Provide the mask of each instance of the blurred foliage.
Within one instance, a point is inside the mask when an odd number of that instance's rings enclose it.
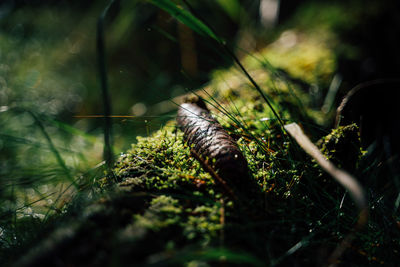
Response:
[[[322,136],[333,124],[333,109],[323,114],[320,109],[335,76],[342,77],[332,99],[332,106],[336,106],[340,98],[354,85],[367,79],[399,76],[400,57],[397,52],[400,23],[397,14],[399,3],[394,0],[364,2],[360,0],[340,1],[280,1],[280,11],[275,24],[265,28],[260,21],[259,1],[244,0],[190,1],[191,9],[182,1],[151,1],[170,8],[159,9],[147,1],[115,0],[105,21],[105,56],[112,106],[115,151],[125,151],[136,139],[136,135],[149,136],[174,116],[176,97],[200,87],[209,81],[218,105],[232,105],[232,99],[239,101],[230,111],[234,115],[238,110],[243,116],[236,121],[252,121],[250,133],[263,129],[272,134],[277,133],[264,127],[273,116],[262,108],[261,100],[252,93],[242,96],[242,103],[232,88],[248,89],[250,85],[232,65],[233,59],[213,40],[202,35],[205,29],[208,36],[214,36],[240,57],[257,81],[265,86],[280,116],[308,125],[314,141]],[[40,1],[10,0],[0,2],[0,238],[1,256],[12,250],[17,255],[36,240],[41,231],[58,224],[73,205],[79,205],[81,198],[88,200],[102,190],[98,180],[105,174],[102,163],[102,118],[89,116],[103,114],[96,51],[96,23],[109,1]],[[286,189],[295,185],[302,175],[293,164],[288,172],[267,172],[264,167],[265,155],[251,150],[259,150],[259,145],[242,138],[241,145],[249,147],[248,156],[255,158],[250,167],[257,179],[293,176],[293,180],[280,180],[281,195],[290,195]],[[387,239],[393,229],[379,237],[379,223],[372,222],[369,229],[375,230],[361,238],[389,246],[392,241]],[[381,169],[374,171],[369,168],[378,162],[371,156],[364,161],[366,171],[358,170],[362,176],[376,177],[387,174]],[[176,200],[172,197],[163,200],[165,205],[160,207],[162,215],[174,220]],[[207,220],[202,217],[193,219],[186,228],[203,233],[209,231]],[[226,254],[235,260],[235,253],[211,248],[201,255],[215,260]],[[375,196],[376,217],[380,216],[393,223],[386,206]],[[269,159],[275,164],[281,164],[281,158],[286,156],[286,148],[273,150]],[[232,126],[225,118],[221,120],[225,127],[239,135],[249,134],[243,128]],[[360,242],[359,247],[371,254],[385,254],[374,246]],[[146,225],[147,218],[157,216],[150,210],[137,218],[150,230],[154,225]],[[177,151],[185,153],[182,149],[173,146],[161,156],[166,159]],[[217,206],[211,206],[199,213],[210,216],[216,212]],[[236,259],[258,263],[252,256],[239,254]],[[259,180],[259,184],[266,191],[274,188],[270,182]],[[173,175],[173,171],[165,169],[161,175]],[[182,9],[185,16],[170,15]],[[186,251],[183,255],[193,259],[192,251]],[[317,190],[310,193],[315,199],[319,199]],[[267,136],[261,135],[263,142],[270,142]],[[174,108],[164,109],[166,101]],[[344,232],[341,228],[336,237],[340,238]],[[386,188],[376,194],[383,197]],[[175,186],[161,182],[161,187]],[[161,137],[152,141],[156,146]],[[187,177],[180,182],[190,183]],[[397,201],[391,192],[393,203]],[[151,205],[158,206],[156,199]],[[138,138],[140,144],[146,140]],[[391,259],[392,255],[381,257]],[[157,184],[152,179],[150,185]]]
[[[23,241],[27,244],[34,234],[28,234],[30,227],[19,227],[32,224],[34,229],[40,220],[43,226],[52,218],[63,214],[65,206],[80,191],[90,189],[95,180],[104,171],[101,163],[102,151],[102,118],[85,118],[86,115],[100,115],[104,112],[101,100],[96,52],[96,23],[107,2],[103,1],[84,2],[76,1],[1,1],[0,9],[0,199],[2,203],[0,213],[0,235],[3,248],[15,247]],[[106,60],[111,98],[113,105],[113,115],[127,115],[131,117],[113,119],[116,151],[120,151],[130,145],[138,134],[145,135],[160,127],[163,122],[171,118],[169,114],[145,113],[156,103],[186,92],[187,88],[197,87],[208,79],[208,72],[213,68],[231,64],[229,58],[220,56],[214,45],[175,20],[168,14],[144,1],[115,1],[105,23]],[[213,1],[203,2],[200,6],[206,8],[201,12],[231,43],[239,24],[238,12],[235,22],[229,18],[239,11],[227,10],[226,2],[216,9]]]

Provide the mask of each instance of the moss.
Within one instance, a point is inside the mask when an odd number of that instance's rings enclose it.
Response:
[[[322,104],[322,97],[326,92],[331,82],[337,67],[336,59],[331,47],[332,39],[320,33],[306,34],[292,29],[282,34],[281,38],[260,51],[242,59],[243,64],[253,78],[261,88],[273,107],[283,119],[310,124],[315,124],[326,127],[332,123],[333,113],[327,114],[322,113],[319,109]],[[205,89],[213,97],[210,101],[217,109],[222,109],[218,106],[222,104],[227,113],[232,114],[240,113],[243,121],[247,123],[255,123],[262,118],[276,119],[263,99],[243,73],[236,66],[231,68],[214,72],[212,81]],[[294,39],[293,44],[289,45],[285,44],[288,38]],[[216,99],[218,103],[214,103],[213,99]]]
[[[327,157],[330,160],[339,167],[347,170],[351,172],[357,168],[357,163],[362,155],[361,144],[360,140],[359,129],[356,124],[352,124],[345,126],[341,126],[336,129],[333,129],[331,133],[319,140],[318,145],[320,146],[321,150]]]
[[[113,171],[114,176],[121,186],[129,186],[133,189],[142,189],[158,191],[172,190],[179,191],[186,191],[190,189],[196,191],[200,190],[206,186],[213,186],[214,183],[210,175],[203,170],[198,162],[194,158],[190,156],[189,148],[183,143],[183,134],[178,131],[169,131],[164,128],[156,132],[151,137],[137,137],[138,142],[132,146],[132,149],[128,151],[120,157]],[[167,127],[174,127],[172,121]]]
[[[190,154],[189,148],[183,142],[183,133],[174,129],[174,122],[170,122],[167,127],[154,133],[149,137],[138,137],[137,142],[132,148],[120,157],[107,184],[112,184],[115,178],[118,182],[118,187],[128,192],[149,191],[161,195],[153,199],[143,214],[134,214],[132,223],[128,228],[133,229],[137,232],[150,231],[154,232],[167,231],[174,231],[177,239],[185,239],[205,245],[211,242],[221,228],[220,215],[220,202],[224,197],[209,174],[202,169],[199,162],[194,159]],[[145,229],[140,231],[136,229]]]
[[[211,95],[207,100],[208,106],[219,121],[236,140],[248,160],[253,179],[260,187],[262,192],[275,193],[279,195],[290,195],[288,192],[293,185],[297,183],[302,174],[301,167],[305,163],[300,163],[291,157],[293,148],[289,146],[288,137],[282,131],[276,117],[260,95],[241,74],[233,68],[227,70],[215,72],[213,80],[206,88]],[[167,126],[148,137],[138,137],[135,145],[120,158],[114,170],[114,177],[117,177],[120,186],[127,186],[135,189],[168,192],[172,191],[181,193],[191,191],[202,197],[215,197],[216,193],[221,193],[220,189],[215,185],[211,176],[202,169],[200,165],[190,154],[189,148],[183,143],[183,133],[176,129],[175,122],[170,122]],[[283,78],[275,75],[275,71],[268,68],[268,62],[258,59],[266,57],[282,57],[282,62],[289,62],[285,65],[277,65],[283,68],[294,77],[303,77],[306,83],[316,83],[323,80],[327,82],[334,71],[335,67],[333,56],[323,40],[318,41],[315,36],[309,39],[303,38],[298,40],[300,44],[287,50],[279,50],[278,45],[273,45],[261,53],[242,60],[278,112],[282,119],[306,123],[313,123],[320,122],[322,115],[309,108],[310,104],[310,99],[299,84],[289,82]],[[309,78],[305,73],[313,73]],[[285,57],[290,49],[290,55]]]
[[[151,201],[150,206],[143,215],[135,215],[135,223],[146,228],[154,230],[159,230],[168,227],[169,225],[178,224],[181,220],[180,215],[181,217],[182,210],[179,205],[178,201],[170,197],[166,196],[160,196]]]
[[[148,264],[172,261],[186,263],[199,259],[182,257],[188,250],[191,255],[195,252],[220,246],[233,251],[232,255],[242,252],[247,253],[273,265],[275,259],[287,254],[287,249],[302,240],[317,238],[310,231],[313,222],[318,218],[319,223],[312,226],[323,236],[322,240],[332,244],[330,228],[333,220],[328,211],[336,207],[337,203],[331,192],[335,190],[341,193],[333,182],[318,178],[322,171],[294,144],[283,130],[276,117],[260,95],[244,77],[232,69],[216,72],[212,81],[206,88],[210,94],[206,101],[214,116],[232,136],[247,159],[251,178],[257,188],[253,192],[242,185],[232,188],[236,198],[226,193],[202,167],[200,163],[191,155],[189,147],[183,142],[183,134],[172,120],[159,130],[146,137],[137,137],[137,141],[130,149],[120,156],[112,171],[106,178],[99,180],[98,186],[106,191],[116,191],[105,201],[98,204],[104,208],[89,217],[94,218],[91,222],[99,228],[88,239],[93,238],[97,242],[102,229],[106,232],[100,244],[109,243],[119,249],[113,249],[106,245],[104,251],[125,264],[134,263]],[[280,65],[291,77],[301,78],[301,82],[284,78],[268,67],[268,63],[250,58],[243,60],[282,120],[314,125],[323,120],[322,114],[310,108],[311,101],[302,84],[327,82],[334,71],[335,65],[326,44],[313,40],[299,39],[300,47],[281,51],[279,47],[272,46],[264,51],[262,56],[266,55],[274,60],[288,62]],[[338,148],[354,139],[355,125],[335,131],[323,140],[323,151],[333,159],[339,159]],[[316,247],[308,246],[298,253],[303,257]],[[334,238],[340,238],[344,235],[338,230]]]
[[[146,244],[151,237],[157,236],[157,245],[149,250],[154,252],[142,252],[147,255],[157,251],[163,255],[174,253],[188,246],[196,246],[207,248],[226,242],[226,247],[234,249],[238,248],[250,251],[259,257],[266,254],[263,249],[253,247],[263,243],[269,234],[259,230],[248,221],[261,225],[270,217],[287,216],[287,205],[297,199],[301,199],[294,210],[313,205],[313,195],[308,196],[301,184],[320,175],[321,170],[292,143],[281,127],[273,113],[260,95],[243,76],[234,68],[216,72],[212,81],[205,89],[209,92],[206,104],[216,118],[237,142],[240,149],[247,159],[251,176],[257,188],[253,195],[248,195],[243,198],[243,192],[249,192],[242,186],[232,189],[239,199],[232,199],[214,180],[209,173],[205,172],[198,161],[191,155],[189,147],[183,142],[183,133],[178,129],[174,121],[169,122],[166,126],[147,137],[137,137],[137,142],[119,158],[112,173],[101,186],[104,188],[116,182],[119,189],[129,194],[143,192],[153,194],[153,198],[143,207],[141,212],[132,213],[130,223],[121,230],[122,242]],[[313,37],[309,40],[305,38],[299,38],[300,46],[282,49],[277,45],[271,46],[256,57],[261,58],[265,57],[274,62],[290,76],[291,80],[281,76],[277,71],[268,67],[269,62],[252,58],[243,59],[244,63],[251,73],[283,120],[314,124],[322,121],[322,114],[310,108],[311,101],[304,88],[304,84],[327,84],[335,68],[334,60],[327,45],[323,41],[319,42]],[[290,221],[278,227],[289,230]],[[245,230],[241,229],[243,224],[251,228]],[[334,147],[326,147],[330,154]],[[260,241],[250,242],[248,238]],[[313,216],[311,211],[307,216]]]
[[[203,240],[203,242],[209,242],[213,236],[214,238],[217,231],[221,229],[219,206],[214,204],[204,205],[182,208],[182,206],[185,206],[182,200],[175,199],[169,196],[162,195],[152,200],[149,207],[143,215],[135,215],[134,218],[135,219],[134,224],[155,231],[160,231],[166,228],[173,226],[181,228],[181,233],[189,240],[197,239]]]
[[[305,35],[298,31],[292,30],[288,30],[283,32],[278,40],[260,52],[260,53],[246,59],[246,63],[253,68],[258,68],[262,65],[274,66],[274,68],[283,69],[294,78],[299,79],[309,84],[321,84],[321,82],[325,84],[329,83],[333,72],[336,68],[335,56],[329,46],[328,38],[322,35]],[[254,58],[264,58],[265,60],[260,62]]]

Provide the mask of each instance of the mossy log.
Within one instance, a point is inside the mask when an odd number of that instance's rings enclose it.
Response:
[[[322,217],[325,209],[334,208],[336,204],[328,199],[323,209],[313,208],[314,203],[321,200],[320,192],[309,191],[309,187],[300,186],[302,179],[318,179],[326,192],[337,189],[336,185],[324,179],[322,171],[291,142],[270,110],[243,75],[232,69],[216,72],[210,84],[201,90],[207,90],[207,102],[213,117],[206,115],[211,121],[218,122],[217,131],[224,129],[223,139],[229,139],[229,146],[240,159],[240,163],[228,165],[211,153],[198,153],[216,159],[216,164],[210,163],[213,168],[237,188],[231,192],[238,197],[232,198],[191,152],[191,143],[196,143],[190,137],[186,137],[173,120],[148,137],[137,137],[137,141],[130,150],[120,156],[112,171],[97,183],[96,187],[101,193],[79,205],[72,204],[66,220],[19,259],[18,266],[39,266],[44,265],[61,266],[146,265],[169,266],[173,265],[198,266],[228,264],[264,266],[273,264],[277,260],[285,264],[321,262],[326,258],[326,251],[333,248],[332,242],[323,246],[313,243],[297,253],[298,257],[280,257],[303,236],[310,233],[310,226],[302,222],[313,222],[316,217],[321,218],[320,223],[331,224]],[[282,52],[275,44],[267,48],[263,55],[273,54],[282,59],[290,50],[292,60],[296,58],[296,51],[303,61],[291,69],[292,64],[286,64],[286,75],[283,79],[263,62],[254,60],[257,56],[244,59],[246,68],[264,90],[283,120],[323,125],[322,113],[310,108],[310,99],[303,87],[314,80],[309,74],[310,70],[327,84],[334,73],[333,57],[322,42],[313,42],[311,37],[297,48],[288,48]],[[304,68],[304,52],[308,49],[319,52],[320,58],[311,58]],[[244,199],[239,192],[246,192],[251,184],[258,189]],[[330,234],[320,234],[324,240],[331,240]],[[286,77],[293,77],[293,82],[304,77],[301,83],[292,82]],[[204,116],[204,112],[200,110],[194,116]],[[316,257],[304,256],[312,251]],[[306,207],[310,209],[306,212],[302,211]],[[242,182],[236,181],[245,176]],[[298,217],[301,222],[295,222]]]

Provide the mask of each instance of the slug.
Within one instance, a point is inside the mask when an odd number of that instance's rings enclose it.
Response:
[[[243,184],[248,177],[249,172],[246,159],[239,149],[236,143],[232,138],[212,116],[202,100],[197,97],[192,99],[187,99],[185,103],[181,104],[178,111],[177,121],[178,125],[184,133],[184,138],[188,145],[192,147],[192,152],[204,162],[216,172],[221,179],[237,186]]]

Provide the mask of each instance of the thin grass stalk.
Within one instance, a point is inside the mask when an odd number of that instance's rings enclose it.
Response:
[[[284,124],[280,117],[276,111],[273,107],[270,101],[263,92],[260,87],[255,81],[245,68],[237,57],[231,50],[227,45],[226,43],[217,38],[216,41],[222,48],[234,61],[239,67],[245,75],[250,82],[262,97],[267,104],[282,127],[283,131],[284,129]],[[191,13],[192,13],[203,23],[209,28],[214,35],[216,35],[215,31],[212,26],[207,23],[193,8],[189,3],[187,0],[183,0],[183,1],[188,7]]]
[[[114,160],[113,154],[112,143],[112,121],[110,116],[112,111],[111,105],[111,101],[108,86],[108,81],[106,65],[105,51],[104,28],[104,22],[108,12],[111,6],[116,1],[112,0],[109,4],[103,11],[98,20],[97,25],[97,50],[98,64],[100,79],[104,112],[104,144],[103,157],[105,161],[108,168],[111,168]]]
[[[35,121],[49,145],[50,149],[54,155],[57,161],[57,162],[64,172],[68,180],[73,184],[75,188],[78,188],[78,185],[71,174],[70,171],[66,165],[60,153],[59,153],[52,140],[41,121],[32,111],[27,111],[32,117]]]

